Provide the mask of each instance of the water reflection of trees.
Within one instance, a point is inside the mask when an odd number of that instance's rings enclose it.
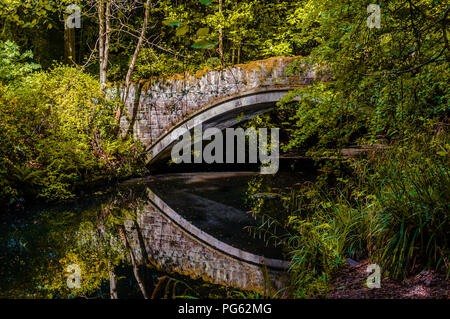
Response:
[[[117,196],[105,199],[105,204],[82,205],[82,207],[62,207],[57,209],[43,210],[27,220],[22,221],[19,225],[11,222],[2,233],[2,272],[2,282],[6,283],[1,290],[1,294],[6,297],[59,297],[63,298],[72,297],[84,297],[88,298],[104,296],[105,282],[111,279],[114,283],[114,267],[124,262],[128,257],[119,236],[119,226],[125,215],[122,209],[125,200],[119,201]],[[70,274],[65,271],[72,264],[76,264],[80,267],[82,284],[79,289],[71,289],[67,287],[66,277]],[[111,297],[118,297],[112,284]]]
[[[43,210],[19,224],[4,222],[2,228],[1,278],[3,283],[0,295],[6,297],[18,297],[65,298],[74,297],[97,298],[103,297],[118,298],[118,280],[124,282],[124,268],[131,264],[136,285],[145,298],[149,297],[142,273],[134,252],[129,242],[129,234],[124,225],[126,220],[131,221],[135,231],[139,232],[139,226],[136,222],[136,212],[140,210],[145,200],[142,189],[118,189],[108,196],[94,199],[92,204],[47,210]],[[76,264],[80,267],[82,286],[78,289],[67,288],[67,278],[70,274],[65,271],[70,264]],[[134,284],[130,284],[127,288],[132,291]],[[140,253],[147,259],[145,250]],[[121,273],[117,274],[119,268]]]
[[[13,216],[1,224],[0,279],[2,283],[0,287],[0,297],[17,298],[159,298],[176,298],[190,296],[228,296],[239,292],[231,288],[223,287],[214,287],[198,280],[193,281],[181,276],[167,274],[160,271],[151,256],[146,253],[145,244],[137,218],[138,213],[143,210],[148,200],[146,185],[137,185],[118,188],[105,195],[100,195],[96,198],[87,199],[83,202],[50,209],[43,209],[22,220]],[[71,290],[67,285],[67,266],[77,264],[81,272],[81,288]]]
[[[249,180],[245,197],[245,202],[248,209],[258,221],[258,226],[248,227],[251,232],[256,236],[263,237],[267,245],[273,244],[276,247],[284,247],[290,230],[288,226],[289,217],[295,203],[291,200],[296,191],[298,185],[290,184],[284,185],[279,181],[283,178],[278,175],[256,175]]]

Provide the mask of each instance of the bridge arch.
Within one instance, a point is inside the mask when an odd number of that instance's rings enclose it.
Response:
[[[239,93],[233,96],[214,102],[191,115],[175,125],[166,130],[148,149],[148,163],[150,164],[169,159],[172,148],[184,130],[178,130],[182,128],[191,132],[196,126],[201,125],[205,131],[207,128],[214,127],[220,129],[224,129],[240,123],[252,118],[260,114],[271,110],[280,99],[291,90],[298,87],[290,86],[291,87],[284,86],[280,87],[269,87],[259,88]]]
[[[176,129],[183,126],[191,130],[195,123],[202,123],[204,128],[212,127],[225,128],[269,110],[290,90],[311,84],[315,80],[326,81],[331,77],[326,68],[304,63],[301,66],[302,71],[294,76],[288,74],[288,66],[301,57],[275,57],[264,60],[254,61],[244,65],[235,65],[227,68],[205,69],[194,74],[190,73],[163,78],[155,78],[137,83],[131,87],[128,98],[125,102],[127,114],[121,118],[121,126],[123,131],[132,132],[136,138],[142,141],[148,151],[148,162],[151,164],[164,159],[170,151],[173,140],[170,135]]]
[[[289,262],[284,260],[269,258],[242,250],[225,243],[198,228],[175,211],[149,188],[147,188],[148,198],[138,210],[135,219],[130,218],[126,220],[125,227],[131,235],[130,242],[139,263],[153,261],[159,269],[172,273],[176,273],[189,276],[193,279],[201,278],[205,281],[213,283],[247,290],[251,289],[264,294],[266,290],[267,281],[269,279],[274,293],[287,286]],[[150,258],[145,260],[145,254]]]

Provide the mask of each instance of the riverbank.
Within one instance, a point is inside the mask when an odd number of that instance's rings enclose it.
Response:
[[[402,281],[398,282],[386,277],[381,280],[381,287],[372,289],[368,288],[365,283],[369,274],[365,272],[370,262],[366,260],[358,265],[350,265],[342,269],[334,280],[332,280],[330,286],[332,287],[327,297],[331,299],[448,299],[450,290],[450,281],[444,278],[446,277],[434,271],[421,271],[418,275],[409,277]]]

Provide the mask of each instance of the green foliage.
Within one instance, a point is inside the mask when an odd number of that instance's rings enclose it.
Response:
[[[450,252],[448,244],[450,219],[448,213],[450,209],[450,177],[448,167],[448,153],[444,156],[429,153],[434,149],[423,145],[436,143],[436,146],[444,146],[448,148],[448,140],[439,142],[422,137],[414,140],[402,147],[395,147],[386,158],[376,160],[375,173],[371,181],[373,191],[382,210],[380,213],[386,221],[385,229],[380,236],[375,257],[385,269],[388,275],[394,278],[403,278],[420,267],[425,266],[429,269],[444,269],[449,275],[448,258]]]
[[[20,53],[19,48],[16,44],[10,41],[0,42],[0,82],[6,83],[17,80],[21,77],[34,71],[40,68],[38,64],[31,62],[33,55],[31,51],[27,51],[23,53]]]
[[[298,27],[299,31],[294,38],[300,46],[317,43],[311,50],[311,56],[291,66],[291,74],[303,74],[302,63],[327,65],[333,79],[331,83],[315,83],[311,86],[292,93],[280,102],[280,108],[285,118],[285,126],[291,133],[284,149],[312,147],[311,151],[342,147],[346,145],[378,142],[382,138],[389,140],[398,140],[421,131],[429,121],[445,117],[449,111],[449,96],[448,84],[450,77],[447,57],[449,46],[442,42],[445,29],[441,21],[447,7],[442,3],[436,4],[432,1],[421,1],[419,5],[397,1],[381,2],[382,24],[381,29],[369,29],[366,25],[366,3],[354,2],[350,4],[344,1],[309,1],[296,10],[290,21]]]
[[[286,22],[299,4],[281,0],[267,2],[259,0],[245,1],[236,1],[224,0],[222,14],[218,9],[218,1],[209,1],[189,0],[175,3],[169,0],[163,0],[153,5],[150,14],[150,23],[152,29],[142,48],[154,50],[152,60],[157,60],[156,65],[144,58],[137,64],[145,68],[151,68],[153,73],[171,75],[186,70],[196,71],[207,66],[219,66],[211,61],[206,65],[206,60],[218,58],[217,50],[219,39],[219,29],[223,32],[224,65],[246,62],[277,55],[295,55],[300,53],[292,41],[292,24]],[[61,61],[63,57],[64,27],[62,21],[65,16],[65,7],[73,2],[67,0],[57,2],[45,0],[26,2],[14,0],[2,0],[0,4],[0,40],[13,40],[23,48],[32,49],[38,62],[45,68],[50,67],[54,60]],[[142,23],[142,7],[119,1],[115,1],[111,26],[111,34],[108,79],[113,82],[122,81],[126,73]],[[74,59],[81,65],[87,65],[87,70],[93,74],[98,73],[98,62],[91,59],[91,49],[95,47],[98,35],[98,19],[96,15],[96,6],[84,1],[79,1],[83,16],[83,26],[80,32],[76,31],[77,40],[84,45],[78,46]],[[180,63],[184,66],[181,71],[177,68]],[[175,62],[174,68],[170,69],[171,62]],[[169,60],[168,64],[160,63]]]
[[[138,63],[133,77],[137,80],[158,76],[165,76],[170,75],[176,73],[181,73],[185,71],[187,67],[182,59],[178,59],[169,54],[158,54],[152,49],[143,48],[140,53]]]
[[[384,275],[400,280],[426,269],[450,274],[448,257],[450,253],[448,242],[450,220],[448,214],[450,207],[450,179],[448,167],[449,135],[442,133],[430,138],[428,131],[420,135],[393,145],[390,149],[373,152],[367,159],[348,161],[350,172],[327,161],[315,182],[302,184],[287,194],[283,192],[264,198],[260,198],[252,204],[252,212],[263,216],[264,221],[259,228],[261,232],[286,249],[291,255],[291,290],[294,297],[326,296],[330,279],[345,262],[345,258],[367,259],[380,265]],[[278,197],[283,201],[284,213],[277,207],[266,204],[272,202]],[[259,183],[251,183],[249,191],[254,193],[262,190]]]
[[[56,1],[46,0],[25,1],[17,0],[2,0],[0,3],[0,18],[5,19],[13,23],[17,26],[24,28],[29,28],[34,27],[39,23],[45,23],[49,29],[53,26],[49,23],[49,14],[56,11],[62,7],[71,3],[69,0]]]
[[[327,281],[343,262],[339,245],[339,238],[332,227],[328,223],[317,218],[312,220],[299,220],[295,218],[291,218],[290,224],[298,234],[290,237],[289,242],[291,249],[291,267],[290,271],[292,280],[292,284],[295,288],[294,297],[326,296],[328,288]]]
[[[366,3],[342,1],[306,1],[296,9],[287,22],[293,26],[289,32],[295,45],[311,55],[291,64],[288,74],[305,76],[306,65],[316,65],[316,75],[332,80],[327,82],[314,82],[311,86],[293,91],[281,100],[271,118],[261,116],[252,122],[261,125],[278,125],[284,132],[282,148],[321,158],[321,172],[314,185],[306,185],[290,195],[282,194],[286,209],[291,215],[290,222],[279,218],[280,212],[271,211],[271,207],[257,203],[254,212],[267,215],[263,230],[274,236],[274,226],[283,227],[289,231],[289,236],[278,236],[278,240],[293,252],[293,290],[297,296],[326,294],[326,281],[345,257],[366,258],[381,265],[384,274],[396,279],[402,279],[423,269],[435,269],[449,273],[448,264],[449,199],[448,150],[449,80],[447,27],[444,16],[448,9],[446,4],[432,1],[408,2],[395,1],[381,2],[381,29],[369,29],[366,25]],[[342,159],[341,149],[349,146],[383,144],[390,149],[381,151],[368,158]],[[336,164],[339,159],[348,165]]]
[[[294,150],[322,159],[321,173],[313,185],[305,185],[289,194],[264,193],[262,197],[251,200],[253,211],[263,217],[260,230],[292,253],[293,296],[326,295],[328,281],[346,257],[370,259],[380,264],[385,274],[399,279],[424,268],[448,271],[449,151],[448,130],[450,69],[448,63],[448,3],[437,1],[381,1],[381,28],[369,29],[366,24],[368,1],[321,0],[289,1],[223,1],[223,11],[219,14],[217,1],[189,0],[178,2],[163,0],[151,8],[151,46],[141,50],[133,78],[137,81],[145,77],[162,76],[221,65],[216,51],[220,31],[223,35],[225,65],[279,55],[308,55],[291,64],[288,75],[307,76],[305,65],[316,65],[316,75],[329,79],[294,91],[284,97],[271,117],[262,114],[251,122],[254,127],[282,127],[282,150]],[[29,50],[22,53],[13,41],[0,42],[0,204],[18,207],[37,198],[52,200],[73,198],[82,187],[101,181],[126,177],[142,171],[143,163],[142,147],[135,140],[117,140],[113,101],[105,99],[95,78],[78,69],[56,65],[45,71],[33,73],[40,69]],[[38,52],[37,62],[45,67],[62,57],[56,39],[62,40],[61,10],[69,2],[2,0],[0,4],[0,40],[16,40],[20,47]],[[108,77],[110,81],[122,81],[135,46],[134,34],[138,34],[143,20],[138,11],[129,6],[130,14],[122,12],[112,22]],[[83,18],[83,32],[77,36],[82,44],[77,61],[87,60],[97,40],[97,21],[86,14]],[[391,148],[366,159],[361,158],[340,162],[330,158],[342,159],[340,149],[355,145],[371,145],[376,143]],[[88,268],[88,258],[100,262],[100,256],[77,253],[70,256]],[[250,194],[260,193],[262,184],[257,179],[250,187]],[[97,73],[98,65],[92,62],[87,69]],[[117,23],[126,20],[126,31]],[[92,280],[92,287],[98,288],[98,281]],[[107,276],[102,267],[100,278]],[[276,228],[287,231],[280,235]]]
[[[5,93],[0,96],[0,111],[2,142],[0,150],[0,179],[5,188],[1,197],[2,202],[14,202],[32,199],[37,196],[47,200],[71,199],[83,185],[102,180],[108,180],[130,176],[137,173],[143,165],[143,153],[140,145],[133,141],[117,139],[113,101],[107,101],[100,89],[97,80],[77,69],[58,65],[49,71],[24,75],[33,68],[17,65],[17,70],[21,70],[22,77],[10,82],[0,88]]]

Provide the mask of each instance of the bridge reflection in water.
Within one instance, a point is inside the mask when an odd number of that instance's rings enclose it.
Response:
[[[100,297],[123,298],[156,297],[166,294],[158,287],[161,279],[167,280],[166,292],[171,282],[173,296],[222,296],[222,288],[216,285],[205,285],[203,281],[267,294],[270,282],[271,295],[285,287],[288,279],[287,264],[283,259],[281,248],[268,245],[263,237],[253,236],[259,232],[248,232],[248,226],[256,231],[261,223],[258,216],[247,213],[249,209],[257,207],[264,201],[264,208],[285,220],[289,213],[279,207],[282,202],[276,195],[277,191],[310,177],[301,173],[280,171],[276,176],[259,174],[255,172],[219,172],[168,174],[127,181],[120,185],[79,200],[46,207],[38,206],[28,211],[13,223],[0,223],[0,261],[0,278],[3,284],[0,288],[0,297],[65,297],[74,296]],[[67,286],[67,265],[78,264],[81,274],[81,290],[74,290]],[[199,280],[187,280],[183,275]]]
[[[264,293],[270,286],[273,293],[286,286],[288,262],[274,257],[282,257],[279,249],[266,247],[263,240],[252,237],[243,227],[257,225],[252,216],[237,208],[195,194],[195,189],[204,195],[206,189],[217,195],[217,189],[213,181],[223,180],[226,174],[220,173],[208,173],[203,176],[208,180],[203,185],[198,173],[194,175],[184,174],[177,174],[168,180],[156,184],[149,183],[147,189],[148,199],[138,213],[136,221],[129,220],[126,225],[135,254],[142,264],[147,258],[162,271],[186,275],[194,279],[200,278],[208,282]],[[246,180],[250,177],[245,173],[233,173],[231,181]],[[170,197],[165,191],[163,185],[170,189]],[[182,207],[180,214],[175,211],[176,207]],[[240,188],[236,186],[234,191],[239,192]],[[166,195],[168,202],[161,198]]]

